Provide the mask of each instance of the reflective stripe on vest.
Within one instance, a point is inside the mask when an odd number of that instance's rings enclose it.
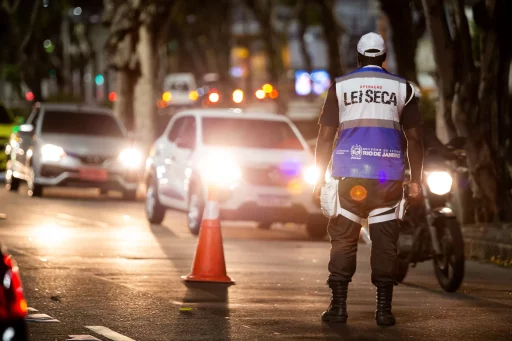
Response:
[[[340,111],[340,125],[337,144],[333,156],[332,176],[389,180],[404,180],[404,159],[403,133],[400,123],[400,115],[407,101],[407,84],[405,80],[389,73],[378,67],[364,67],[336,80],[336,90]]]

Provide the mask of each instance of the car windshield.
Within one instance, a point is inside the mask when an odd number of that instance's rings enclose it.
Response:
[[[237,147],[257,148],[266,149],[284,149],[303,150],[304,148],[289,124],[287,122],[266,120],[225,118],[213,118],[209,117],[202,120],[203,140],[206,145]]]
[[[181,81],[177,81],[179,82],[172,83],[170,86],[170,90],[173,91],[186,91],[188,92],[190,90],[189,85],[188,83]]]
[[[117,121],[111,116],[107,114],[103,114],[82,112],[78,113],[74,112],[58,111],[45,111],[42,127],[42,133],[62,134],[83,135],[109,137],[124,137],[123,133]]]
[[[12,119],[6,109],[1,105],[0,106],[0,124],[9,124],[13,123]]]

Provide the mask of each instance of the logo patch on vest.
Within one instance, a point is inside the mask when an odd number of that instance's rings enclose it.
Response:
[[[353,145],[351,148],[351,159],[361,159],[362,155],[362,147],[359,145]]]
[[[351,146],[350,153],[351,159],[361,160],[363,156],[377,157],[382,158],[395,158],[399,159],[403,156],[400,150],[387,149],[375,148],[363,148],[360,144],[356,144]],[[343,155],[347,153],[347,150],[341,150],[340,149],[336,150],[336,155]]]

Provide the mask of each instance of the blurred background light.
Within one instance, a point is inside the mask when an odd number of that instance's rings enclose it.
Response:
[[[277,98],[279,96],[279,92],[275,89],[273,89],[271,93],[269,95],[270,98],[273,99]]]
[[[272,92],[273,90],[273,86],[270,84],[265,84],[262,86],[262,90],[266,93],[268,94]]]
[[[244,96],[244,92],[242,90],[238,89],[234,91],[232,97],[234,102],[237,103],[241,103],[243,100]]]
[[[100,86],[104,84],[104,78],[102,74],[99,74],[95,76],[95,81],[96,85]]]
[[[260,89],[261,90],[258,90],[256,91],[255,96],[259,99],[264,99],[266,95],[264,91]]]
[[[191,91],[189,94],[189,99],[193,100],[194,101],[198,99],[199,95],[197,91]]]
[[[218,93],[217,92],[213,92],[209,94],[209,98],[208,96],[210,102],[215,103],[219,101],[220,99],[220,97]]]
[[[295,84],[295,90],[298,96],[306,96],[310,94],[312,89],[311,81],[309,73],[304,71],[298,70],[295,74],[296,79]]]
[[[35,97],[33,93],[33,92],[30,91],[25,94],[25,99],[28,101],[33,101]]]
[[[162,93],[162,100],[166,102],[170,102],[172,100],[172,96],[171,92],[167,92],[169,91]]]

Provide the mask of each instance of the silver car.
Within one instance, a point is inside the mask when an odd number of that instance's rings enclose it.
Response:
[[[114,191],[122,191],[124,199],[134,200],[140,176],[144,168],[142,153],[132,142],[122,125],[109,109],[78,105],[50,104],[36,104],[27,121],[11,139],[6,151],[10,157],[7,165],[6,180],[7,188],[13,191],[17,191],[21,181],[26,181],[28,185],[28,195],[33,196],[42,196],[44,187],[57,186],[99,188],[101,192]]]

